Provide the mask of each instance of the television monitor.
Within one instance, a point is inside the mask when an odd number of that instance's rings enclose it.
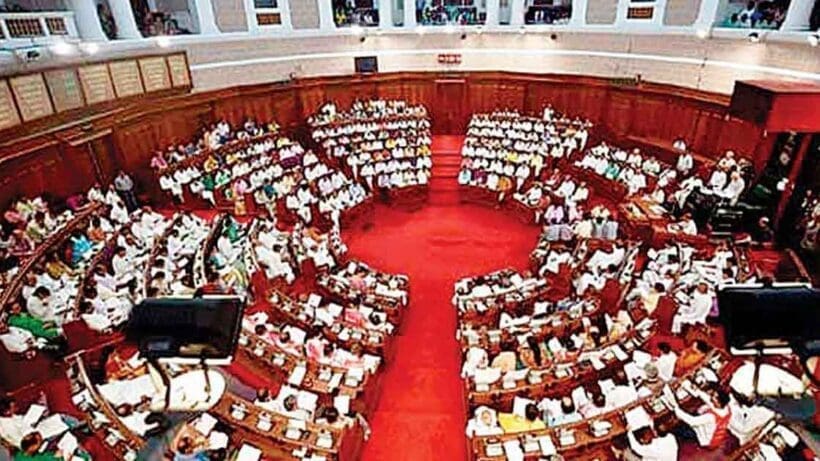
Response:
[[[162,362],[187,363],[200,363],[205,360],[208,364],[219,365],[229,364],[232,359],[237,346],[244,306],[244,302],[241,298],[233,296],[212,296],[200,298],[157,298],[147,299],[133,308],[126,329],[126,338],[137,344],[141,355],[147,359],[155,359]]]
[[[378,62],[376,56],[367,56],[365,57],[358,57],[354,58],[355,69],[357,73],[374,73],[378,72]]]
[[[757,284],[728,286],[720,289],[717,296],[721,322],[725,330],[727,342],[733,353],[750,353],[761,349],[765,353],[781,353],[791,349],[795,344],[804,344],[820,339],[820,291],[805,284],[777,284],[765,286]]]

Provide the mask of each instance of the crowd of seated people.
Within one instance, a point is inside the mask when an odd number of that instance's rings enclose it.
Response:
[[[690,443],[706,453],[738,453],[768,451],[779,453],[804,445],[796,435],[771,447],[756,440],[768,440],[764,426],[773,420],[774,413],[748,400],[752,387],[742,378],[752,363],[737,359],[731,361],[710,343],[697,337],[697,326],[704,326],[716,302],[716,286],[749,280],[728,243],[697,249],[677,243],[642,252],[637,245],[626,249],[591,239],[569,248],[562,242],[547,242],[533,261],[550,266],[546,280],[533,276],[531,283],[561,284],[561,274],[569,273],[574,291],[557,294],[548,290],[536,296],[508,297],[508,287],[520,287],[520,275],[510,269],[462,280],[455,285],[454,303],[459,309],[459,331],[464,355],[462,373],[471,413],[466,430],[475,456],[517,458],[527,453],[577,455],[579,450],[599,449],[616,459],[678,459],[679,444]],[[790,372],[772,366],[768,379],[777,385],[791,395],[805,390]],[[463,310],[482,305],[468,303],[478,297],[494,298],[507,295],[507,302],[494,302],[494,315],[468,316]],[[689,347],[670,346],[674,336],[690,343]],[[615,295],[610,295],[607,279],[613,280]]]
[[[0,449],[0,454],[4,459],[25,460],[43,460],[72,459],[90,461],[91,457],[81,443],[85,437],[83,423],[71,415],[54,411],[50,409],[45,395],[41,393],[38,401],[30,403],[25,407],[20,408],[15,400],[6,398],[0,399]]]
[[[320,146],[327,157],[338,159],[341,168],[354,179],[365,185],[368,191],[383,191],[414,186],[424,186],[428,183],[432,166],[431,151],[430,121],[425,107],[410,105],[404,101],[390,100],[354,101],[349,111],[342,112],[332,103],[328,103],[307,120],[312,130],[312,138]]]
[[[500,111],[487,114],[476,114],[471,118],[462,150],[463,159],[458,179],[460,185],[485,188],[498,193],[499,202],[512,193],[519,193],[529,181],[541,178],[543,172],[555,166],[563,157],[571,155],[576,149],[584,149],[588,138],[587,124],[579,120],[570,121],[565,119],[542,119],[526,116],[513,111]]]

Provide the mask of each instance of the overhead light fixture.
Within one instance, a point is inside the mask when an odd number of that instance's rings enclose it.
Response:
[[[467,36],[466,32],[462,32],[460,38],[462,39],[460,40],[464,40],[468,37]]]
[[[79,46],[82,52],[88,55],[92,55],[96,54],[99,50],[99,46],[97,43],[93,42],[84,42],[79,45]]]
[[[819,33],[808,34],[807,39],[808,43],[813,47],[817,47],[820,42],[820,33]]]
[[[525,34],[526,33],[526,29],[525,26],[522,25],[519,29],[519,33],[521,34]]]
[[[67,56],[73,54],[75,50],[74,46],[64,41],[58,41],[51,46],[51,50],[57,55],[62,56]]]
[[[550,38],[552,41],[556,41],[558,37],[556,33],[552,33],[550,34]]]
[[[359,25],[357,24],[353,24],[350,29],[353,34],[359,36],[363,34],[364,32],[363,28]]]
[[[709,34],[709,30],[705,28],[697,28],[696,33],[697,37],[701,39],[705,39],[707,38]]]
[[[476,34],[479,35],[481,35],[483,31],[483,28],[480,26],[478,26],[476,30]]]
[[[159,47],[165,48],[169,47],[171,43],[169,38],[167,36],[161,35],[163,36],[157,36],[156,38],[156,42]]]
[[[359,41],[360,43],[364,43],[366,40],[366,36],[363,35],[359,37]]]
[[[751,32],[748,36],[748,40],[752,43],[759,43],[761,38],[759,33],[757,32]]]

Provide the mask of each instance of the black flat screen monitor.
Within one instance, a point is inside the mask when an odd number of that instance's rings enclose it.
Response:
[[[244,306],[244,300],[234,296],[215,296],[200,298],[159,298],[147,299],[133,309],[126,328],[126,337],[137,344],[141,355],[146,358],[178,363],[198,363],[204,360],[210,364],[220,365],[230,363],[237,346]]]

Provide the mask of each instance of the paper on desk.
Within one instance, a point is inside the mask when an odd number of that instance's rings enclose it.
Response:
[[[338,317],[341,313],[343,309],[344,308],[340,305],[335,303],[329,303],[327,307],[328,312],[334,316],[332,317]]]
[[[315,308],[319,306],[321,304],[322,298],[321,296],[315,293],[311,293],[308,298],[307,303],[310,306]]]
[[[46,413],[47,409],[46,407],[38,404],[31,404],[26,413],[23,417],[23,422],[30,426],[34,426],[42,417]]]
[[[331,389],[335,389],[338,388],[341,383],[342,377],[343,377],[341,373],[334,373],[328,383],[328,387]]]
[[[652,427],[652,421],[650,417],[643,407],[640,405],[628,411],[624,414],[627,424],[627,428],[631,431],[633,431],[643,427]]]
[[[551,456],[557,454],[556,448],[550,436],[544,435],[537,438],[541,451],[542,455],[547,456]]]
[[[298,387],[302,382],[305,376],[307,371],[305,367],[301,365],[295,367],[291,373],[288,379],[288,383]]]
[[[504,449],[505,454],[508,461],[524,461],[524,453],[522,447],[517,439],[511,439],[513,440],[508,440],[503,443]]]
[[[350,413],[350,400],[351,402],[350,396],[346,395],[340,395],[335,397],[334,398],[334,407],[338,410],[340,415],[346,415]]]
[[[217,423],[216,419],[208,413],[202,413],[193,425],[194,429],[204,436],[208,436],[211,432]]]
[[[47,440],[63,433],[70,429],[63,421],[62,418],[59,414],[55,414],[43,420],[36,426],[36,430],[41,434],[43,439]]]
[[[236,457],[236,461],[257,461],[261,459],[262,452],[257,448],[243,443]]]
[[[78,447],[78,442],[76,438],[71,433],[67,433],[58,441],[57,446],[59,451],[62,455],[64,459],[70,458],[74,454]]]
[[[208,438],[208,444],[209,450],[216,450],[223,449],[227,448],[229,440],[227,435],[224,433],[216,431],[212,431]]]

